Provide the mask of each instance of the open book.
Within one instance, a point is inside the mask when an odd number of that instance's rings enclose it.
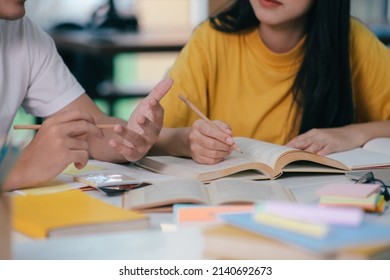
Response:
[[[237,204],[245,204],[265,200],[273,200],[294,201],[294,198],[289,191],[275,181],[269,182],[261,182],[231,178],[223,178],[225,179],[216,180],[207,185],[195,179],[179,179],[157,183],[133,190],[122,195],[122,207],[126,209],[141,210],[163,207],[168,207],[178,203],[190,203],[210,205]]]
[[[342,152],[331,154],[327,156],[322,156],[297,149],[242,137],[236,137],[235,142],[240,148],[243,153],[234,152],[223,161],[219,163],[212,165],[199,164],[191,159],[178,157],[166,156],[156,156],[146,157],[140,160],[137,164],[142,167],[160,173],[180,177],[195,178],[202,181],[208,181],[227,176],[244,171],[252,170],[256,171],[260,174],[256,179],[271,179],[276,178],[284,172],[314,172],[343,173],[347,171],[384,167],[390,167],[390,155],[377,151],[388,151],[390,148],[390,138],[375,139],[367,143],[364,147]],[[375,147],[376,151],[368,150],[368,147]]]

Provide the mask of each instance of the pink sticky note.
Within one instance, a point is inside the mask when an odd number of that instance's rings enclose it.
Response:
[[[257,203],[255,210],[255,213],[264,212],[296,220],[308,222],[332,225],[340,225],[357,226],[361,224],[363,217],[363,210],[355,207],[326,207],[315,205],[295,204],[287,202],[275,201],[268,201],[261,203]]]
[[[317,191],[317,195],[322,196],[340,196],[345,197],[366,198],[372,194],[380,191],[380,186],[375,184],[365,184],[343,183],[333,183],[324,186]]]

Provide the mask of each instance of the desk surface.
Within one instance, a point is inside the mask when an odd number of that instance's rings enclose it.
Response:
[[[50,33],[55,42],[58,49],[60,50],[77,51],[97,55],[101,54],[108,55],[112,55],[125,52],[176,52],[181,50],[191,35],[191,30],[175,30],[160,32],[140,32],[136,33],[112,31],[106,30],[108,31],[54,31]]]
[[[176,259],[189,260],[204,259],[203,251],[204,242],[201,230],[208,225],[203,224],[181,225],[175,224],[173,215],[169,213],[151,214],[151,229],[147,231],[138,231],[80,236],[70,237],[54,238],[43,240],[32,240],[17,233],[13,234],[13,259],[20,259],[99,259],[159,259],[172,260]],[[344,175],[290,175],[276,180],[284,186],[290,189],[300,203],[317,201],[315,193],[317,188],[331,182],[350,182]],[[93,195],[115,205],[120,205],[120,197],[108,197],[97,192]],[[387,209],[386,213],[378,218],[380,222],[389,223],[390,209]]]

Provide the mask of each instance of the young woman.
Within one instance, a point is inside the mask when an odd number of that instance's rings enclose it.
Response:
[[[226,10],[204,22],[195,31],[169,73],[176,83],[162,101],[165,112],[164,128],[155,147],[155,151],[178,156],[188,156],[201,163],[212,164],[222,160],[232,152],[232,135],[248,137],[302,149],[323,155],[357,147],[376,137],[390,137],[390,51],[359,21],[350,17],[350,1],[328,0],[237,0]],[[177,97],[183,94],[222,129],[216,129],[202,121]]]

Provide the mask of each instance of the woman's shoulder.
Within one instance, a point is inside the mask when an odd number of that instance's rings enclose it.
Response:
[[[369,27],[361,21],[359,19],[352,17],[350,23],[350,27],[351,33],[350,31],[351,36],[351,40],[352,44],[358,44],[358,45],[362,44],[366,44],[371,41],[376,41],[378,40],[375,34],[371,31]]]
[[[228,41],[230,44],[234,38],[238,38],[243,35],[239,33],[229,33],[218,30],[214,28],[210,20],[206,20],[201,23],[195,28],[191,37],[197,40],[200,40],[206,42],[221,42]]]
[[[384,55],[389,56],[389,50],[378,38],[369,27],[362,22],[355,18],[351,18],[350,47],[350,51],[352,63],[356,63],[367,59],[380,59],[380,57]]]

